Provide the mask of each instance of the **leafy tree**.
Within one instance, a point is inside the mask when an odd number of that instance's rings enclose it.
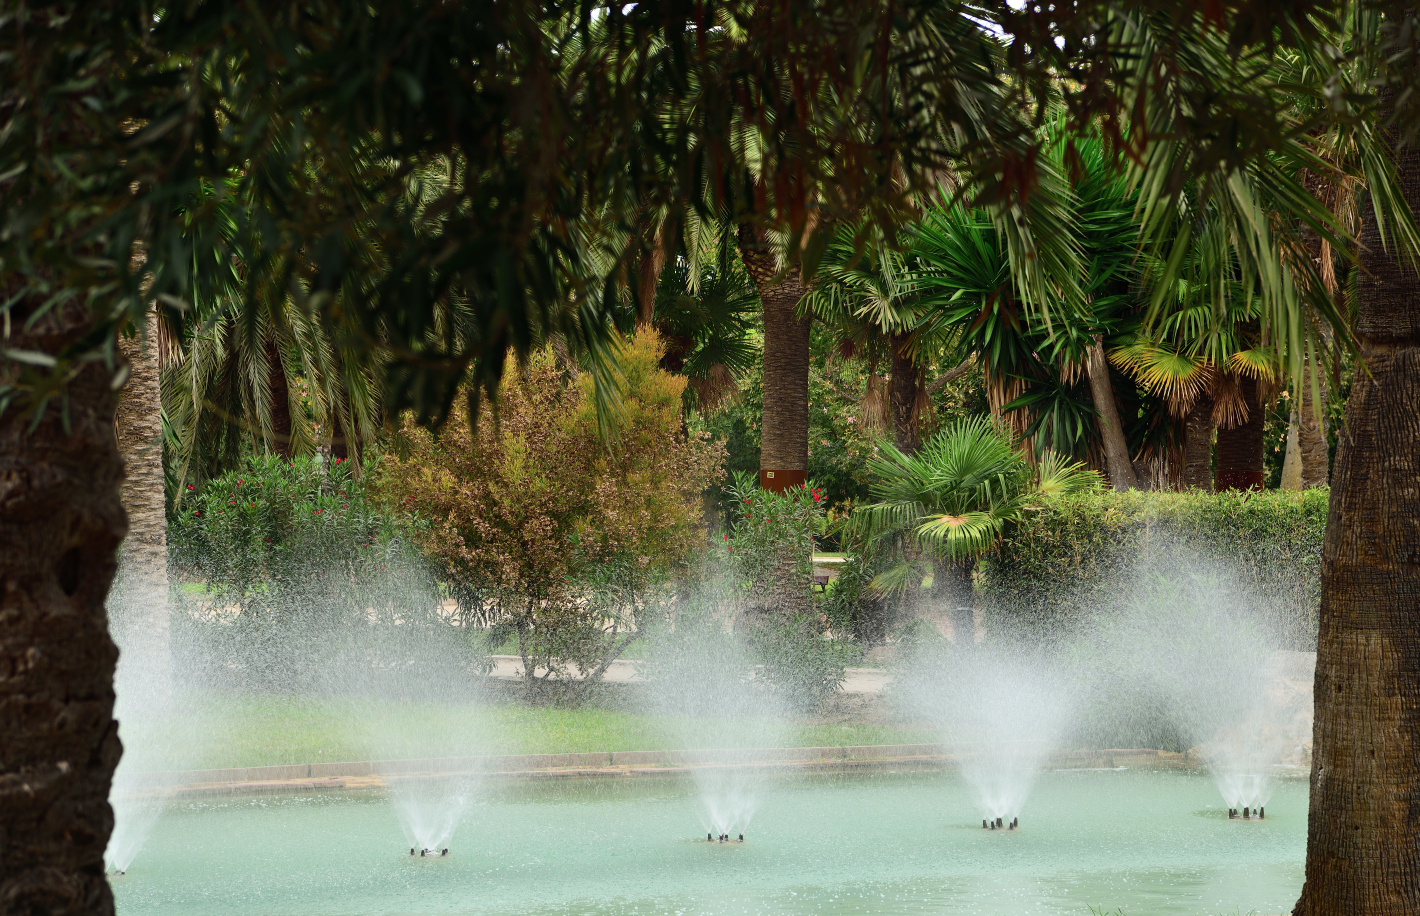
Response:
[[[684,569],[704,540],[700,517],[702,493],[719,468],[723,450],[703,437],[681,431],[682,394],[687,381],[658,368],[664,352],[654,332],[646,330],[625,345],[619,360],[623,381],[617,439],[608,448],[599,437],[592,381],[585,372],[570,381],[550,349],[535,353],[520,373],[510,373],[500,387],[497,416],[483,416],[472,426],[464,416],[455,416],[437,437],[407,422],[395,450],[380,461],[379,488],[389,505],[415,512],[429,524],[416,535],[421,546],[436,563],[466,611],[491,626],[487,638],[491,648],[515,638],[529,694],[539,695],[574,665],[588,677],[568,691],[587,690],[626,648],[649,633],[668,606],[667,582]]]

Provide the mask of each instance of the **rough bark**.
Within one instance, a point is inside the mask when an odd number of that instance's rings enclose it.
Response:
[[[142,677],[124,681],[130,685],[140,684],[156,698],[166,697],[170,684],[170,664],[165,489],[162,447],[161,397],[157,351],[157,313],[149,309],[145,333],[142,338],[120,339],[119,345],[132,370],[119,398],[114,429],[125,472],[120,496],[130,525],[121,550],[120,577],[122,600],[114,615],[114,634],[123,647],[125,667],[133,665]]]
[[[1301,407],[1298,413],[1298,444],[1301,466],[1301,488],[1326,487],[1329,481],[1329,467],[1327,433],[1324,414],[1320,415],[1315,404],[1325,405],[1327,398],[1327,381],[1323,372],[1316,372],[1319,401],[1313,401],[1311,378],[1304,378],[1301,383],[1302,389]]]
[[[290,459],[294,453],[294,445],[292,437],[292,419],[290,409],[290,394],[284,361],[281,357],[279,346],[274,336],[268,336],[265,346],[268,371],[269,403],[272,439],[271,448],[278,455]]]
[[[777,492],[805,483],[807,466],[808,387],[810,319],[796,317],[796,307],[805,290],[797,267],[781,273],[763,231],[747,224],[739,228],[738,240],[741,256],[761,298],[764,324],[763,414],[761,424],[760,485]]]
[[[1212,399],[1205,396],[1200,398],[1189,411],[1186,417],[1185,461],[1183,485],[1185,489],[1213,490],[1212,457],[1214,426],[1212,418],[1213,404]]]
[[[655,234],[655,242],[640,260],[638,268],[638,310],[637,323],[638,327],[649,326],[654,320],[656,294],[661,276],[674,243],[674,231],[670,221],[666,220]]]
[[[1356,333],[1366,371],[1357,373],[1340,433],[1322,561],[1320,628],[1315,681],[1314,741],[1305,882],[1295,916],[1396,916],[1420,912],[1420,359],[1420,277],[1384,248],[1370,219],[1362,233]],[[1404,194],[1412,210],[1420,211],[1420,147],[1401,149],[1395,161]]]
[[[895,445],[905,454],[914,454],[920,445],[915,413],[919,387],[919,375],[915,363],[908,351],[912,335],[903,333],[890,335],[892,359],[890,399]]]
[[[1299,419],[1297,410],[1290,412],[1288,432],[1285,447],[1284,461],[1279,488],[1283,490],[1297,491],[1303,489],[1302,479],[1302,462],[1299,444]]]
[[[1249,414],[1244,422],[1227,429],[1219,428],[1217,436],[1217,454],[1215,486],[1217,490],[1255,490],[1264,488],[1265,411],[1260,396],[1260,385],[1256,379],[1243,375],[1240,380],[1241,395]]]
[[[113,897],[104,874],[103,853],[114,822],[107,798],[121,749],[113,716],[113,678],[117,651],[107,631],[104,601],[115,574],[117,549],[127,529],[119,492],[123,468],[114,437],[115,399],[108,370],[91,363],[69,383],[67,421],[53,404],[33,431],[27,430],[32,419],[13,407],[0,416],[0,914],[112,914]],[[70,304],[26,331],[18,320],[7,345],[56,354],[88,330],[90,317],[85,304]]]
[[[1138,484],[1114,395],[1100,335],[1096,335],[1087,350],[1087,373],[1090,383],[1092,398],[1098,415],[1097,424],[1106,455],[1108,476],[1115,491],[1137,490]]]

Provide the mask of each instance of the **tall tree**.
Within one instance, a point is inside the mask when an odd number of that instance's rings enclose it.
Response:
[[[1306,879],[1294,916],[1352,913],[1368,916],[1399,916],[1420,911],[1420,818],[1420,681],[1420,565],[1415,558],[1420,539],[1420,275],[1414,259],[1398,256],[1393,243],[1387,245],[1375,220],[1368,220],[1361,236],[1356,328],[1361,363],[1340,432],[1323,554]],[[1420,145],[1401,147],[1395,158],[1400,188],[1412,212],[1420,212]]]
[[[808,441],[808,386],[811,316],[799,316],[798,305],[806,290],[798,266],[781,266],[764,229],[746,224],[739,228],[740,256],[758,291],[763,309],[764,336],[763,353],[764,402],[761,430],[760,486],[777,493],[804,484],[807,477]]]
[[[125,657],[140,664],[146,686],[157,697],[165,696],[170,686],[170,659],[168,601],[166,489],[159,348],[165,335],[159,333],[160,318],[155,309],[147,309],[145,326],[135,334],[119,337],[119,346],[131,369],[128,379],[121,392],[114,425],[118,448],[124,463],[124,479],[120,497],[130,525],[122,546],[121,569],[126,619],[122,622]]]

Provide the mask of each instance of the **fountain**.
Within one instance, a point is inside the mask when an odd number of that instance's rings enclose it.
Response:
[[[755,668],[741,640],[729,630],[725,616],[714,613],[713,592],[706,591],[684,604],[675,628],[654,640],[654,661],[647,666],[648,688],[643,697],[649,711],[662,716],[681,751],[676,761],[688,767],[699,794],[702,826],[709,836],[725,838],[748,830],[770,776],[765,770],[766,750],[783,746],[788,736],[790,716],[780,697],[754,678]]]
[[[226,690],[269,690],[283,663],[292,669],[281,686],[324,708],[384,785],[370,791],[315,791],[298,795],[174,800],[168,773],[194,759],[201,732],[144,725],[163,722],[176,701],[144,696],[142,652],[127,652],[119,680],[121,720],[128,751],[114,787],[118,825],[109,855],[119,907],[129,913],[196,913],[221,898],[232,914],[466,911],[471,887],[484,913],[695,909],[711,898],[719,910],[837,914],[970,907],[989,916],[1033,912],[1072,914],[1099,903],[1168,915],[1236,909],[1278,912],[1293,900],[1300,882],[1308,788],[1302,781],[1276,779],[1275,704],[1267,701],[1275,658],[1266,624],[1213,577],[1143,577],[1087,641],[1048,654],[995,640],[971,648],[927,647],[898,672],[893,694],[915,722],[928,722],[959,764],[959,772],[921,773],[871,765],[850,774],[775,776],[773,749],[792,743],[790,705],[758,676],[751,657],[711,591],[650,638],[645,683],[627,691],[664,727],[673,748],[671,778],[587,778],[514,783],[482,779],[472,758],[487,752],[483,696],[464,631],[445,625],[421,591],[366,605],[357,622],[321,640],[282,642],[282,627],[306,627],[306,618],[220,630],[212,677],[240,675]],[[1122,690],[1111,709],[1153,703],[1175,722],[1213,780],[1185,772],[1048,770],[1051,754],[1081,715],[1080,689],[1063,672],[1086,683],[1106,672]],[[966,816],[943,824],[942,809],[977,810],[988,843]],[[477,802],[477,854],[460,851]],[[700,809],[699,831],[687,829],[691,806]],[[1019,824],[1029,799],[1029,831]]]
[[[1167,569],[1160,563],[1143,564],[1129,597],[1105,617],[1101,632],[1102,657],[1112,660],[1135,695],[1148,696],[1175,722],[1197,758],[1207,766],[1228,809],[1254,811],[1266,805],[1285,754],[1298,743],[1293,721],[1310,710],[1298,708],[1307,698],[1300,693],[1287,697],[1274,696],[1281,668],[1302,654],[1282,652],[1274,621],[1278,615],[1261,597],[1241,591],[1224,568],[1189,558],[1181,551],[1171,551]]]
[[[976,803],[987,829],[1017,829],[1021,812],[1045,760],[1062,733],[1071,709],[1066,685],[1044,658],[1015,647],[986,644],[970,648],[923,648],[904,671],[898,692],[912,717],[934,724],[959,764],[963,776],[976,792]]]
[[[190,750],[181,731],[171,726],[179,707],[171,683],[171,662],[167,621],[154,618],[167,612],[165,596],[152,594],[139,575],[122,565],[108,602],[110,629],[121,653],[115,675],[115,717],[124,751],[113,778],[109,800],[116,821],[105,854],[105,866],[121,876],[129,869],[164,810],[173,792],[170,774],[185,767]]]

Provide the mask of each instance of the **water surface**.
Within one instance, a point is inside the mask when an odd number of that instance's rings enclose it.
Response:
[[[1229,821],[1212,780],[1203,774],[1125,770],[1046,772],[1023,810],[1019,832],[983,832],[970,790],[956,774],[914,773],[783,778],[767,788],[744,845],[706,844],[693,782],[678,778],[548,780],[487,786],[462,822],[447,860],[411,859],[390,800],[379,792],[226,798],[176,804],[165,814],[126,876],[112,878],[120,914],[360,915],[365,914],[663,914],[681,916],[720,914],[1065,914],[1088,916],[1090,906],[1150,916],[1288,912],[1302,885],[1307,800],[1305,780],[1283,780],[1267,806],[1267,821]]]

